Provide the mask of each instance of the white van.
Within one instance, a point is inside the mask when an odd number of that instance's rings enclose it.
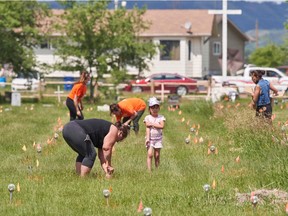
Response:
[[[17,76],[17,77],[12,80],[11,88],[12,92],[24,90],[29,90],[34,91],[39,89],[40,79],[40,73],[38,72],[30,72],[26,73],[19,73]]]

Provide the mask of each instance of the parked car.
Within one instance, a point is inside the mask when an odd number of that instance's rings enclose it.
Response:
[[[156,73],[158,74],[153,74],[148,77],[145,79],[132,80],[127,86],[125,86],[124,90],[129,91],[136,93],[136,92],[151,91],[151,86],[149,85],[153,80],[156,84],[155,87],[155,91],[160,90],[161,90],[161,85],[157,85],[164,83],[164,89],[170,91],[171,94],[184,95],[188,94],[189,93],[196,92],[198,89],[196,83],[197,85],[197,80],[177,74],[178,73]]]
[[[27,73],[19,73],[16,78],[15,77],[12,81],[11,88],[12,91],[31,90],[35,90],[39,89],[40,77],[40,73],[36,72],[29,72]]]

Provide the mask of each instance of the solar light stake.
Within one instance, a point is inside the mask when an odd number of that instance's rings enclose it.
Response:
[[[190,133],[191,131],[192,133],[196,131],[194,127],[191,127],[190,129]]]
[[[254,196],[251,197],[251,201],[254,208],[255,208],[258,203],[259,199],[258,197],[254,195]]]
[[[41,144],[37,144],[37,153],[41,153],[42,149]]]
[[[103,194],[106,200],[107,206],[109,206],[109,202],[110,192],[108,189],[104,189],[103,192]]]
[[[151,216],[152,214],[152,209],[148,207],[145,207],[143,211],[144,215],[145,216]]]
[[[15,185],[13,184],[9,184],[8,186],[8,190],[10,193],[10,204],[12,201],[12,196],[14,195],[12,195],[15,189]]]
[[[216,147],[212,145],[211,147],[210,145],[210,150],[213,154],[215,152],[216,148]]]
[[[31,174],[33,170],[33,167],[30,165],[28,165],[28,173]]]
[[[54,139],[58,139],[59,136],[58,133],[54,133]]]
[[[205,184],[203,187],[204,191],[207,192],[210,190],[210,185],[209,184]]]

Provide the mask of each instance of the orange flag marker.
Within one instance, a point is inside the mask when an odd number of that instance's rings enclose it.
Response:
[[[182,111],[180,109],[178,113],[180,116],[182,113]]]
[[[20,185],[18,181],[17,188],[17,192],[20,192]]]
[[[216,180],[214,179],[212,183],[212,189],[216,189]]]
[[[112,193],[113,190],[111,185],[109,188],[110,193]]]
[[[252,191],[250,195],[250,199],[252,202],[253,196],[256,194]]]
[[[240,156],[239,156],[234,160],[238,163],[240,162]]]
[[[288,204],[287,202],[285,210],[288,215]]]
[[[53,138],[49,139],[48,137],[47,142],[48,146],[50,144],[52,144],[53,140]]]
[[[208,148],[208,150],[207,154],[210,155],[211,153],[210,148]]]
[[[225,170],[224,165],[222,165],[221,170],[221,171],[223,174]]]
[[[22,149],[25,153],[27,150],[27,149],[25,145],[23,145]]]
[[[141,199],[138,207],[137,212],[142,212],[143,208],[143,206],[142,199]]]

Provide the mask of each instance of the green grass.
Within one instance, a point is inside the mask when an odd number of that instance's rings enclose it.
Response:
[[[125,215],[144,215],[136,212],[141,198],[144,206],[152,207],[153,215],[171,215],[175,216],[190,215],[285,215],[285,206],[288,200],[275,204],[272,199],[266,199],[254,209],[249,201],[242,204],[237,203],[236,192],[247,193],[257,189],[278,189],[288,192],[288,147],[272,141],[272,135],[282,140],[281,126],[287,119],[287,109],[284,103],[275,105],[274,110],[276,117],[273,130],[269,127],[262,125],[254,116],[254,112],[247,107],[247,101],[242,100],[240,106],[227,102],[213,104],[203,101],[190,101],[182,99],[181,111],[168,111],[167,104],[163,104],[160,111],[167,119],[164,131],[164,147],[161,153],[161,163],[158,170],[153,169],[152,173],[148,173],[146,166],[146,150],[144,144],[144,127],[140,123],[140,133],[137,137],[132,132],[125,141],[116,144],[112,159],[112,163],[115,169],[115,173],[112,179],[106,180],[97,160],[91,174],[86,178],[79,178],[74,172],[74,163],[76,155],[64,141],[61,135],[53,144],[47,145],[47,139],[53,137],[57,119],[61,117],[63,124],[69,120],[67,108],[63,104],[46,107],[41,104],[26,103],[7,111],[11,106],[6,104],[2,105],[0,116],[0,146],[1,166],[0,189],[0,215]],[[84,110],[85,118],[95,117],[111,120],[109,113],[96,111],[96,105],[86,104],[86,108],[93,108],[92,112]],[[7,187],[9,183],[20,184],[20,191],[13,192],[13,199],[11,204]],[[103,189],[113,188],[108,207],[102,193]],[[207,183],[211,185],[214,179],[217,187],[205,194],[202,187]],[[217,147],[218,154],[207,154],[209,142]],[[42,144],[42,152],[38,153],[33,146],[33,142]],[[200,126],[198,135],[190,132],[190,126]],[[198,141],[200,136],[204,139],[203,143],[193,143],[196,137]],[[190,143],[186,145],[185,140],[190,135],[191,139]],[[240,162],[236,163],[235,158],[240,156]],[[22,150],[23,144],[27,149],[26,153]],[[225,172],[220,171],[224,164]],[[35,166],[38,159],[39,167]],[[32,165],[32,169],[27,168]]]

